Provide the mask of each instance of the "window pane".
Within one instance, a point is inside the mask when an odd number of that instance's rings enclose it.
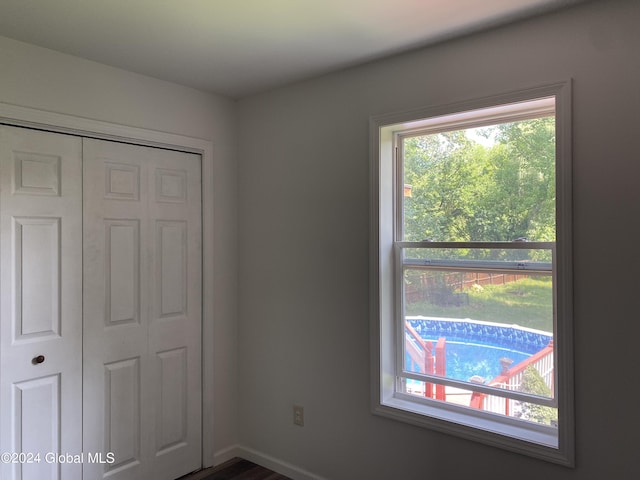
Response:
[[[434,270],[429,268],[405,266],[403,288],[404,334],[404,371],[429,374],[455,380],[531,394],[546,398],[554,398],[553,295],[553,282],[551,274],[532,274],[525,272],[511,272],[452,270]],[[452,387],[406,379],[402,387],[409,393],[527,419],[539,410],[549,424],[553,418],[550,408],[489,395],[461,391]]]
[[[551,334],[553,330],[553,292],[552,277],[548,275],[529,274],[525,272],[465,271],[445,271],[407,267],[404,271],[404,315],[413,316],[440,317],[454,319],[469,319],[535,329]]]
[[[541,118],[478,128],[459,130],[425,135],[405,137],[401,144],[403,155],[403,186],[402,190],[403,232],[402,238],[406,241],[510,241],[521,238],[537,241],[555,241],[555,117]]]

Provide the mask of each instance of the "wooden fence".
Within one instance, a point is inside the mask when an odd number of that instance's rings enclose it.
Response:
[[[405,298],[408,303],[413,303],[421,301],[433,301],[437,304],[444,304],[460,306],[468,303],[468,297],[465,291],[470,289],[477,285],[481,287],[488,285],[502,285],[529,277],[529,275],[506,273],[472,272],[456,272],[452,273],[444,273],[437,277],[433,276],[428,273],[421,273],[417,279],[413,279],[405,288]]]

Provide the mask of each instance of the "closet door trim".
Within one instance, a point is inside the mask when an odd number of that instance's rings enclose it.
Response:
[[[214,351],[213,340],[214,320],[213,297],[215,297],[213,271],[214,264],[213,253],[214,224],[213,173],[213,143],[203,139],[133,127],[14,105],[0,102],[0,124],[33,128],[53,132],[161,148],[199,154],[202,158],[202,253],[203,257],[202,286],[203,297],[202,312],[202,453],[203,467],[213,466],[215,449],[213,411],[214,396],[213,365]]]

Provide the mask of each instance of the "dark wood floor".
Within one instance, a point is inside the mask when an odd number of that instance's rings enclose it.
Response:
[[[193,479],[204,480],[291,480],[290,478],[275,472],[246,460],[238,458],[234,458],[218,466],[199,473],[192,476],[184,477],[180,480],[189,480]]]

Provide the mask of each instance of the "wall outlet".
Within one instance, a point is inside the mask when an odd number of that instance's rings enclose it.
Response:
[[[304,409],[303,407],[298,405],[294,405],[293,408],[293,421],[294,425],[300,426],[304,426]]]

